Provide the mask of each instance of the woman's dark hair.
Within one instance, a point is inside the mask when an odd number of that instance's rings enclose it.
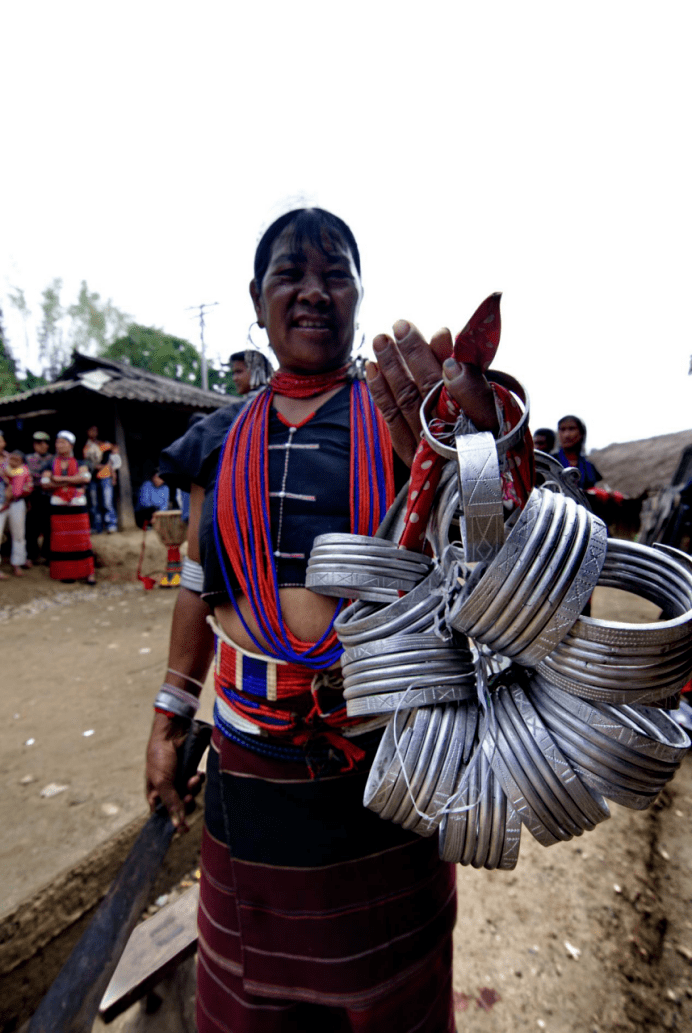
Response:
[[[320,208],[302,208],[286,213],[269,226],[263,235],[256,249],[254,264],[254,278],[259,292],[271,258],[272,247],[275,241],[287,226],[293,226],[293,245],[300,246],[305,240],[326,255],[330,255],[332,248],[344,243],[350,250],[359,276],[361,272],[359,250],[352,232],[346,223],[338,217]]]
[[[568,420],[575,422],[581,434],[580,453],[584,450],[587,432],[586,426],[580,418],[571,414],[569,414],[562,417],[558,422],[558,432],[561,424]]]

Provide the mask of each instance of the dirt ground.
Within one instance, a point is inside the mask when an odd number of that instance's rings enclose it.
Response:
[[[463,1031],[692,1031],[692,856],[689,833],[692,814],[692,759],[688,759],[655,807],[640,814],[611,805],[612,818],[581,838],[545,850],[524,831],[518,868],[509,874],[458,868],[459,902],[454,981],[458,1028]],[[175,590],[144,591],[134,577],[142,533],[120,534],[93,540],[101,562],[97,589],[51,583],[45,567],[34,568],[26,578],[0,582],[0,620],[4,659],[0,705],[0,824],[6,835],[0,848],[3,913],[143,812],[142,759],[150,721],[151,702],[162,677]],[[634,620],[648,617],[647,606],[621,593],[597,589],[593,614]],[[167,1015],[166,1002],[150,1017],[135,1006],[117,1030],[181,1030]],[[144,566],[146,574],[163,573],[164,552],[150,532]],[[210,714],[212,694],[207,690],[204,717]]]

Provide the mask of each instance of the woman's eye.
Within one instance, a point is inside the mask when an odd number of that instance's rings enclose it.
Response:
[[[327,273],[327,277],[332,280],[352,280],[352,276],[350,272],[343,270],[331,270]]]

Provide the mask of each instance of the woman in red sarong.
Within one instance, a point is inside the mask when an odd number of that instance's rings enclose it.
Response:
[[[51,535],[50,578],[66,582],[84,580],[91,585],[96,583],[85,488],[91,477],[87,463],[78,463],[73,454],[75,435],[69,431],[60,431],[56,437],[56,455],[51,468],[42,475],[41,486],[51,490]]]
[[[184,806],[173,786],[177,749],[184,737],[216,647],[216,724],[207,768],[200,904],[197,1018],[199,1031],[452,1031],[451,936],[455,918],[454,869],[439,860],[435,838],[422,839],[378,818],[362,806],[363,788],[378,740],[380,720],[359,725],[346,717],[341,688],[339,646],[331,628],[338,602],[305,589],[305,569],[313,538],[324,531],[374,531],[392,495],[397,472],[388,437],[400,456],[398,481],[404,481],[419,439],[418,412],[422,396],[443,376],[449,392],[482,431],[499,429],[493,393],[480,369],[451,361],[452,335],[443,330],[428,344],[411,324],[395,324],[395,338],[377,337],[367,379],[385,419],[377,413],[363,382],[355,380],[349,363],[362,291],[358,247],[347,224],[320,209],[301,209],[276,220],[259,243],[250,290],[259,326],[265,327],[280,368],[270,384],[247,406],[237,402],[198,424],[163,453],[161,471],[169,482],[191,490],[188,556],[174,615],[167,673],[157,699],[147,758],[147,797],[152,808],[162,799],[177,826],[185,828]],[[195,776],[185,801],[200,787]]]

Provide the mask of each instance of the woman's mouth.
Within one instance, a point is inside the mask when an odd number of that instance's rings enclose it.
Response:
[[[329,321],[317,318],[301,317],[294,321],[294,325],[300,329],[317,330],[329,330],[330,326]]]

